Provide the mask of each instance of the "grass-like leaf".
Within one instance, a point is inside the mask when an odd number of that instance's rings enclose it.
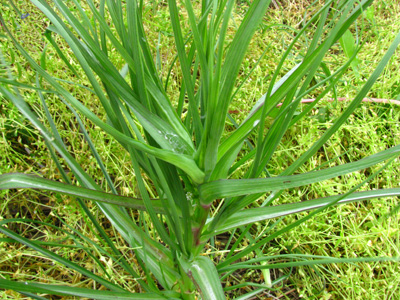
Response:
[[[18,173],[11,173],[0,175],[0,190],[5,189],[10,189],[23,188],[47,190],[91,200],[132,208],[139,210],[145,210],[145,206],[142,199],[121,196],[112,194],[71,185],[35,176]],[[163,208],[161,202],[163,200],[152,200],[154,206],[158,213],[163,213]]]
[[[337,205],[376,198],[385,197],[392,197],[400,195],[400,188],[393,188],[391,189],[387,189],[381,190],[360,192],[351,194],[345,197],[338,195],[288,204],[273,206],[253,208],[240,211],[232,215],[228,218],[218,227],[215,230],[212,234],[220,234],[224,232],[244,225],[262,221],[287,215],[315,209],[326,205],[333,202],[337,199],[343,198],[334,204]]]
[[[66,286],[43,284],[31,282],[17,282],[9,280],[4,279],[0,279],[0,288],[7,289],[11,289],[16,290],[20,292],[26,292],[42,294],[59,295],[70,296],[83,297],[93,299],[104,300],[127,299],[131,299],[142,300],[147,299],[164,300],[169,298],[163,296],[152,293],[135,294],[125,291],[111,292],[113,291],[103,291],[81,288]]]
[[[241,179],[221,180],[203,184],[199,188],[202,199],[204,204],[208,204],[215,199],[232,197],[252,194],[263,193],[270,191],[286,189],[310,184],[353,172],[362,169],[367,168],[390,158],[399,156],[400,152],[400,145],[399,145],[383,151],[379,153],[355,162],[321,170],[298,175],[286,176],[280,176],[271,178],[257,179]]]

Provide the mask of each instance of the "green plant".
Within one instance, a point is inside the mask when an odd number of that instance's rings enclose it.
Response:
[[[237,269],[263,269],[265,285],[253,284],[257,289],[241,298],[249,297],[274,285],[269,276],[268,269],[341,262],[394,260],[398,258],[334,258],[293,254],[268,256],[263,253],[264,245],[330,206],[373,198],[400,195],[400,188],[354,192],[399,156],[400,146],[396,146],[354,162],[293,175],[321,148],[349,117],[365,97],[391,57],[400,41],[399,34],[371,76],[350,104],[317,141],[285,170],[275,177],[268,172],[269,164],[284,135],[333,89],[358,52],[353,53],[347,63],[331,73],[324,62],[324,56],[373,1],[326,1],[305,23],[283,55],[264,96],[260,98],[246,118],[231,132],[226,131],[226,120],[230,104],[236,92],[235,87],[240,67],[251,39],[263,18],[271,1],[254,0],[249,6],[231,42],[226,41],[235,0],[202,1],[200,9],[194,9],[190,0],[184,0],[190,31],[185,38],[176,1],[168,0],[171,21],[182,78],[180,94],[177,101],[172,101],[166,91],[170,81],[162,82],[142,23],[144,2],[103,0],[99,3],[53,0],[53,7],[43,0],[31,0],[52,21],[46,35],[53,46],[57,47],[50,33],[60,35],[68,44],[91,85],[90,92],[97,96],[105,116],[94,114],[92,105],[76,98],[70,91],[70,83],[61,82],[45,70],[45,51],[40,66],[11,33],[2,17],[1,22],[15,46],[37,74],[36,82],[31,86],[17,82],[9,71],[1,80],[0,94],[12,102],[42,135],[62,177],[62,182],[24,174],[4,174],[0,176],[0,189],[30,188],[46,190],[75,197],[100,242],[96,243],[81,235],[96,251],[110,258],[139,283],[145,294],[133,293],[105,277],[100,276],[65,258],[42,247],[37,240],[28,238],[9,229],[7,225],[14,222],[36,222],[28,219],[12,219],[0,221],[0,232],[48,257],[94,280],[109,291],[27,282],[23,283],[0,278],[0,288],[11,289],[42,300],[37,294],[69,295],[94,299],[188,299],[225,299],[221,281]],[[99,152],[95,148],[81,117],[90,121],[119,143],[129,155],[139,197],[124,197],[119,194]],[[106,182],[101,187],[74,158],[58,131],[46,101],[51,96],[57,96],[74,115]],[[371,167],[367,177],[344,194],[289,204],[271,206],[284,190],[314,183]],[[93,200],[134,252],[142,271],[137,272],[107,234],[84,200]],[[279,220],[272,224],[265,236],[255,238],[247,233],[254,223],[309,210],[313,212],[282,229],[273,230]],[[219,234],[230,232],[232,240],[236,229],[240,235],[216,265],[204,247]],[[17,88],[36,89],[43,109],[44,122],[31,108]],[[311,41],[295,66],[282,77],[283,67],[295,50],[299,40],[311,36]],[[301,98],[319,89],[317,100],[304,107],[300,106]],[[65,57],[61,58],[73,75],[78,73]],[[250,243],[239,251],[239,244],[246,239]],[[2,53],[0,60],[6,66],[6,58]],[[134,218],[131,214],[132,210],[141,211]],[[322,69],[324,74],[321,80],[317,73]],[[63,165],[68,165],[70,173],[66,172]]]
[[[350,30],[347,30],[344,34],[340,39],[340,44],[346,56],[346,57],[351,58],[354,54],[356,51],[357,44]],[[360,76],[358,69],[358,65],[360,64],[360,60],[357,57],[351,62],[351,66],[354,72],[357,79],[359,80]]]

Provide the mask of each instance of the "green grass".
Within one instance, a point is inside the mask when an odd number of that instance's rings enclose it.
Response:
[[[337,257],[400,256],[399,215],[386,216],[398,203],[398,198],[386,198],[331,208],[267,244],[265,254],[272,255],[288,253],[322,255]],[[259,295],[260,299],[268,299],[269,295],[289,299],[299,296],[306,299],[393,299],[400,293],[400,264],[391,262],[324,265],[315,267],[299,267],[292,270],[287,281],[282,284],[282,290]],[[309,171],[330,160],[332,165],[353,161],[400,143],[400,106],[364,103],[341,129],[308,164],[302,167],[301,172]],[[56,166],[47,153],[43,142],[24,136],[37,134],[16,112],[2,101],[0,152],[0,173],[17,172],[36,172],[49,178],[57,178]],[[289,45],[293,36],[288,28],[271,27],[257,32],[241,70],[242,78],[250,71],[265,49],[269,49],[237,96],[234,105],[236,113],[232,114],[237,121],[242,120],[253,104],[267,88],[267,81],[271,76],[283,47]],[[12,217],[33,218],[62,226],[67,230],[66,224],[86,234],[90,238],[97,240],[82,221],[80,209],[71,198],[41,192],[1,191],[4,200],[0,205],[0,220]],[[31,280],[54,283],[67,282],[84,287],[94,287],[93,283],[80,275],[39,256],[36,252],[18,244],[4,243],[0,241],[0,274],[8,279]],[[269,172],[278,174],[300,155],[342,111],[345,103],[324,103],[313,110],[314,117],[306,118],[285,136],[274,157]],[[386,1],[375,1],[375,23],[366,26],[367,43],[358,55],[360,74],[369,74],[400,28],[400,8],[396,5],[387,6]],[[120,194],[131,195],[138,192],[128,157],[119,144],[109,141],[104,133],[88,122],[87,127],[95,143],[103,154],[104,160]],[[39,11],[21,1],[18,8],[31,15],[21,22],[12,10],[5,8],[3,15],[20,24],[20,28],[15,28],[18,37],[39,62],[45,43],[41,34],[47,25]],[[378,168],[374,167],[369,170],[286,192],[279,199],[279,203],[306,200],[347,191]],[[155,10],[149,10],[145,25],[154,49],[161,31],[159,51],[164,66],[169,65],[175,57],[172,30],[165,17],[168,13],[166,6],[158,5]],[[63,136],[78,162],[94,166],[95,162],[75,125],[69,121],[73,115],[55,99],[48,107],[55,115]],[[398,51],[368,96],[376,98],[400,99],[399,55]],[[287,26],[298,27],[305,4],[295,1],[281,5],[281,10],[274,9],[264,24],[278,24],[285,22]],[[364,189],[399,187],[398,159]],[[67,235],[51,228],[42,229],[21,224],[12,229],[45,241],[63,240]],[[47,49],[47,69],[55,72],[60,79],[68,80],[72,76],[50,45]],[[341,97],[353,97],[361,82],[350,69],[338,86],[337,93]],[[53,247],[59,254],[80,262],[87,268],[97,267],[92,258],[82,251],[71,248]],[[136,282],[123,275],[119,267],[104,262],[104,267],[115,281],[130,290],[140,291]],[[261,271],[237,272],[226,278],[225,287],[247,281],[262,283]],[[168,92],[174,100],[178,98],[181,75],[177,64],[172,70]],[[28,83],[34,81],[34,73],[16,55],[14,69],[18,74],[18,64],[23,71],[19,79]],[[101,114],[95,99],[85,90],[76,86],[71,88],[78,99],[85,99],[97,113]],[[221,235],[209,249],[217,257],[222,253],[227,237]],[[343,63],[346,59],[338,44],[331,57],[331,64]],[[258,223],[249,230],[253,238],[264,232],[270,223]],[[106,226],[108,232],[123,250],[128,246],[112,228]],[[25,299],[17,293],[6,291],[0,293],[1,299]],[[278,229],[296,220],[300,216],[288,216],[279,224]],[[100,180],[102,176],[97,167],[86,171]],[[235,19],[240,20],[241,10],[247,7],[243,4],[235,9]],[[0,46],[6,54],[12,46],[4,42]],[[101,252],[92,251],[95,258],[102,260]],[[135,257],[127,252],[129,262],[135,264]],[[163,68],[162,77],[166,79],[168,68]],[[25,93],[33,101],[36,94]],[[100,215],[94,204],[90,209]],[[282,270],[273,270],[277,278]],[[292,66],[289,59],[285,72]],[[236,175],[240,177],[244,170],[238,170]],[[96,270],[101,275],[105,270]],[[71,65],[75,63],[71,54]],[[63,244],[73,244],[68,240]]]

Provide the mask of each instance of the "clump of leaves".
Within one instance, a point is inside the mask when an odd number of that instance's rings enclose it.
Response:
[[[264,94],[257,102],[247,116],[233,131],[225,132],[228,112],[234,96],[240,67],[252,37],[269,8],[270,0],[255,0],[249,6],[231,41],[226,42],[235,0],[202,1],[199,10],[195,10],[191,1],[183,1],[190,30],[189,36],[184,37],[178,2],[167,0],[182,80],[178,102],[172,102],[155,66],[161,62],[152,52],[143,25],[145,2],[105,0],[85,2],[53,0],[51,5],[45,0],[31,0],[51,22],[46,35],[56,34],[66,41],[91,85],[90,92],[96,96],[107,117],[107,121],[89,109],[90,104],[75,97],[68,88],[36,62],[12,34],[1,16],[0,20],[15,46],[37,74],[36,84],[22,86],[10,74],[1,78],[0,94],[12,102],[42,135],[62,177],[59,181],[23,174],[4,174],[0,176],[0,189],[30,188],[46,190],[75,197],[101,243],[90,242],[92,246],[118,264],[141,285],[144,294],[132,293],[106,277],[102,277],[72,261],[50,251],[35,241],[9,229],[6,224],[28,220],[11,219],[0,221],[0,232],[52,259],[90,278],[104,287],[98,290],[0,279],[0,288],[12,289],[33,297],[39,294],[69,295],[94,299],[194,299],[226,299],[221,281],[238,269],[263,270],[265,284],[245,283],[258,288],[240,298],[245,299],[274,286],[267,270],[304,265],[343,262],[397,259],[393,258],[371,258],[343,259],[315,256],[290,255],[268,256],[263,253],[264,246],[278,236],[301,224],[324,209],[335,205],[374,198],[400,195],[400,188],[353,193],[399,155],[400,145],[354,162],[294,175],[335,133],[363,100],[394,52],[400,41],[399,34],[368,80],[344,111],[315,143],[278,176],[271,176],[267,170],[273,156],[287,130],[306,116],[319,101],[329,94],[356,56],[359,48],[354,49],[347,63],[331,72],[324,62],[324,57],[373,1],[326,1],[305,22],[283,54]],[[139,195],[138,199],[119,195],[100,153],[95,148],[81,118],[91,122],[120,144],[129,155]],[[71,110],[104,177],[105,187],[101,187],[85,170],[68,150],[49,111],[46,100],[50,94],[55,96]],[[311,184],[384,163],[381,167],[344,194],[283,205],[271,206],[284,190]],[[143,273],[138,273],[126,259],[90,210],[85,200],[93,200],[133,251]],[[247,234],[252,224],[307,210],[311,213],[278,230],[271,230],[256,239]],[[231,233],[231,241],[237,229],[240,233],[234,244],[227,243],[227,250],[215,263],[205,248],[218,234]],[[36,90],[47,120],[45,125],[18,92],[21,87]],[[311,39],[294,67],[279,79],[288,57],[297,51],[296,43],[305,36]],[[301,98],[319,89],[317,99],[307,106],[300,106]],[[125,66],[120,72],[110,55],[124,62]],[[74,75],[79,75],[65,57],[60,56]],[[141,211],[137,220],[132,218],[130,210]],[[250,242],[238,251],[238,246],[245,238]],[[60,158],[68,166],[73,178],[63,168]],[[240,169],[241,179],[231,179],[232,175]],[[240,285],[224,288],[230,290],[244,286]]]

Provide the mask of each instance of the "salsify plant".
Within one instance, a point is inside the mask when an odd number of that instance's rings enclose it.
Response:
[[[230,106],[240,87],[238,78],[241,65],[252,37],[268,11],[271,0],[255,0],[250,3],[240,24],[232,35],[231,18],[236,2],[232,0],[203,0],[196,4],[191,1],[167,1],[181,77],[180,94],[174,100],[168,93],[168,80],[163,79],[157,66],[162,60],[153,52],[143,25],[145,1],[91,0],[30,0],[52,22],[45,34],[74,79],[80,75],[51,36],[56,34],[68,44],[91,87],[80,85],[97,98],[106,117],[93,110],[93,104],[76,97],[70,88],[73,82],[61,81],[47,71],[44,64],[37,63],[11,32],[7,21],[0,16],[0,20],[9,38],[36,74],[36,82],[30,85],[15,80],[10,70],[1,74],[0,95],[15,105],[21,113],[41,134],[62,178],[58,181],[21,173],[9,173],[0,176],[0,189],[40,189],[71,196],[78,202],[87,223],[101,242],[94,242],[77,231],[74,240],[81,239],[120,266],[122,271],[139,284],[143,293],[135,293],[63,256],[48,250],[37,241],[9,229],[9,224],[15,222],[36,222],[32,220],[5,219],[0,222],[0,232],[12,239],[34,249],[39,253],[91,279],[102,287],[93,289],[64,285],[53,285],[34,282],[19,282],[0,278],[0,288],[14,290],[36,299],[44,299],[42,294],[84,297],[96,299],[226,299],[221,281],[237,270],[248,269],[262,270],[265,284],[254,284],[255,290],[239,298],[245,299],[273,286],[268,270],[272,269],[329,263],[376,260],[399,260],[395,258],[338,258],[294,255],[267,256],[262,250],[269,242],[306,221],[328,207],[368,199],[400,195],[400,188],[354,192],[399,156],[400,144],[357,161],[303,173],[299,171],[339,129],[359,105],[381,73],[400,42],[398,35],[358,94],[315,142],[280,174],[271,175],[268,168],[277,149],[288,130],[308,115],[319,101],[329,96],[357,54],[360,45],[347,62],[331,72],[324,61],[330,50],[351,27],[373,0],[327,1],[311,4],[317,8],[304,22],[285,51],[268,83],[268,88],[242,121],[237,123],[229,116]],[[45,101],[50,95],[58,98],[74,115],[102,174],[102,184],[88,174],[86,166],[80,165],[68,148]],[[85,121],[89,121],[121,145],[129,156],[131,169],[135,176],[136,191],[131,191],[132,197],[120,195],[102,157],[84,126]],[[285,190],[319,182],[373,166],[379,164],[379,168],[344,194],[272,206]],[[93,201],[134,253],[140,272],[118,247],[88,206],[88,201]],[[274,222],[264,235],[252,238],[248,229],[257,222],[273,220],[303,211],[311,212],[286,226],[274,228],[278,221]],[[206,249],[211,240],[224,232],[236,238],[216,260]],[[20,92],[22,88],[36,94],[45,118],[40,118]],[[288,56],[297,51],[296,65],[283,75]],[[317,92],[317,98],[311,104],[300,106],[303,97]],[[308,41],[306,49],[297,50],[296,43],[305,37]],[[116,55],[125,66],[121,69],[114,63]],[[1,64],[7,65],[7,54],[1,53]],[[229,117],[234,124],[234,130],[225,126]],[[188,24],[182,23],[181,18],[184,13]],[[132,218],[132,211],[139,211],[136,218]],[[243,240],[248,240],[245,246],[239,246]],[[41,222],[43,226],[55,226]]]

